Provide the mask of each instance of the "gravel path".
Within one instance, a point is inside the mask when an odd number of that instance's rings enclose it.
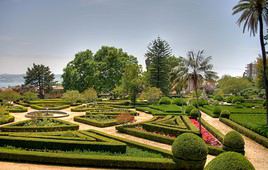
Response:
[[[116,136],[142,143],[157,147],[168,150],[171,150],[171,146],[164,144],[148,140],[117,132],[115,126],[103,128],[100,128],[93,126],[88,125],[73,121],[74,116],[84,115],[86,112],[71,112],[69,107],[68,109],[61,110],[69,113],[69,116],[61,119],[69,121],[73,123],[79,124],[79,130],[84,130],[93,129],[107,133]],[[246,155],[248,159],[252,162],[257,170],[266,170],[268,166],[268,162],[266,159],[268,156],[268,149],[258,144],[252,140],[246,137],[244,137],[246,145]],[[0,162],[1,166],[0,169],[3,170],[15,169],[30,170],[44,169],[51,170],[75,170],[73,169],[89,170],[98,169],[96,168],[70,167],[64,166],[32,164],[26,163],[1,162]],[[216,118],[212,118],[205,114],[202,114],[202,118],[219,130],[224,134],[232,130],[230,127],[224,124],[217,119]],[[142,112],[138,112],[139,116],[135,116],[136,122],[140,122],[150,120],[153,116],[149,114]],[[25,116],[26,113],[10,113],[15,116],[15,121],[28,120]],[[207,163],[211,161],[215,156],[208,155]],[[34,109],[28,108],[28,111],[34,111]]]
[[[251,139],[243,135],[243,137],[245,141],[245,148],[246,156],[254,166],[256,169],[257,170],[267,170],[268,168],[268,159],[267,161],[268,155],[268,149],[261,145],[257,143]],[[226,125],[220,121],[219,120],[218,118],[213,118],[204,113],[202,113],[202,118],[210,124],[214,126],[215,128],[219,130],[224,134],[228,133],[229,131],[233,130],[232,128]]]

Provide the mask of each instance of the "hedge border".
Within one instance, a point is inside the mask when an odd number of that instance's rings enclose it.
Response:
[[[47,127],[25,127],[15,126],[13,125],[17,125],[31,120],[26,120],[13,123],[9,125],[7,125],[0,127],[0,131],[3,132],[40,132],[57,131],[64,131],[73,130],[77,130],[79,129],[79,125],[66,121],[59,119],[50,118],[56,121],[58,121],[66,125],[55,126]]]
[[[92,121],[88,119],[84,118],[86,116],[75,116],[74,119],[74,121],[90,125],[98,127],[105,127],[114,126],[120,124],[120,123],[116,121],[116,120],[104,123],[98,122],[96,121]]]
[[[225,124],[229,126],[235,130],[239,132],[253,140],[267,148],[268,148],[268,138],[265,137],[258,134],[253,131],[238,124],[228,119],[224,118],[220,118],[219,120]]]
[[[0,125],[9,123],[14,122],[15,118],[14,116],[10,115],[4,115],[0,116]]]
[[[50,110],[60,110],[65,109],[70,107],[70,105],[63,105],[52,107],[46,107],[40,106],[37,104],[32,104],[29,106],[33,109],[40,110],[47,110],[45,109]]]

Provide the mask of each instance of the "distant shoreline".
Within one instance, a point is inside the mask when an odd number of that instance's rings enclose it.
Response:
[[[24,78],[25,74],[0,74],[0,88],[14,87],[15,86],[24,84]],[[61,74],[55,74],[55,81],[58,81],[60,84],[62,81]]]

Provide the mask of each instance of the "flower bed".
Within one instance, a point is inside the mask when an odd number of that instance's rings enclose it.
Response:
[[[208,144],[214,146],[220,146],[218,147],[222,146],[222,145],[219,140],[215,137],[208,131],[202,126],[201,127],[201,132],[203,140]],[[192,123],[193,123],[195,127],[199,128],[199,122],[195,119],[190,119]]]

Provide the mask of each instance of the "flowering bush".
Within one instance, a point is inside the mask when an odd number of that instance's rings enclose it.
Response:
[[[214,146],[221,146],[221,144],[218,140],[217,138],[216,138],[202,126],[201,127],[201,132],[203,140],[208,144]],[[199,128],[199,122],[195,119],[191,119],[191,121],[194,125],[195,126],[198,128]]]

